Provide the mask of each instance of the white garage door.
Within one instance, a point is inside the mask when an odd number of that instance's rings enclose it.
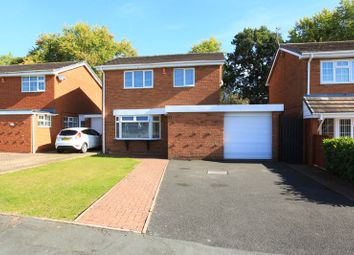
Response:
[[[102,117],[93,117],[95,118],[91,118],[91,128],[94,129],[101,134],[102,134]]]
[[[226,113],[224,120],[224,159],[272,159],[272,120],[271,113]]]

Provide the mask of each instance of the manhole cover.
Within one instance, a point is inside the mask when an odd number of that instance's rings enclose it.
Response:
[[[228,171],[224,170],[207,170],[207,174],[212,175],[227,175],[228,173]]]

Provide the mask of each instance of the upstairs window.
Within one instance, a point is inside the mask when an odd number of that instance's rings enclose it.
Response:
[[[135,71],[128,71],[124,72],[124,88],[128,89],[133,88],[152,88],[153,86],[153,71],[151,70],[139,70]]]
[[[25,76],[27,77],[22,77],[22,92],[44,92],[45,90],[45,77],[43,76]]]
[[[174,69],[174,78],[173,76],[174,82],[174,87],[191,87],[195,85],[195,69],[193,68],[178,68]]]
[[[321,64],[321,84],[326,84],[347,83],[354,83],[354,60],[336,60],[332,61],[322,61]]]

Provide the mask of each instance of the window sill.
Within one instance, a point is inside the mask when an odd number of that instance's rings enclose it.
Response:
[[[175,86],[175,85],[172,87],[177,88],[191,88],[196,86],[194,85],[189,85],[179,86]]]
[[[123,87],[123,89],[128,89],[126,90],[135,89],[153,89],[153,87]]]
[[[161,140],[161,138],[114,138],[114,140],[123,141],[154,141]]]
[[[330,83],[320,83],[320,85],[354,85],[354,82],[332,82]]]

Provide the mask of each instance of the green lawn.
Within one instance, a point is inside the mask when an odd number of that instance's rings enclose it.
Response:
[[[78,215],[123,178],[135,167],[138,162],[137,160],[128,158],[118,158],[108,157],[93,156],[54,163],[31,169],[0,175],[0,212],[5,212],[26,215],[60,219],[71,220],[75,219]]]

